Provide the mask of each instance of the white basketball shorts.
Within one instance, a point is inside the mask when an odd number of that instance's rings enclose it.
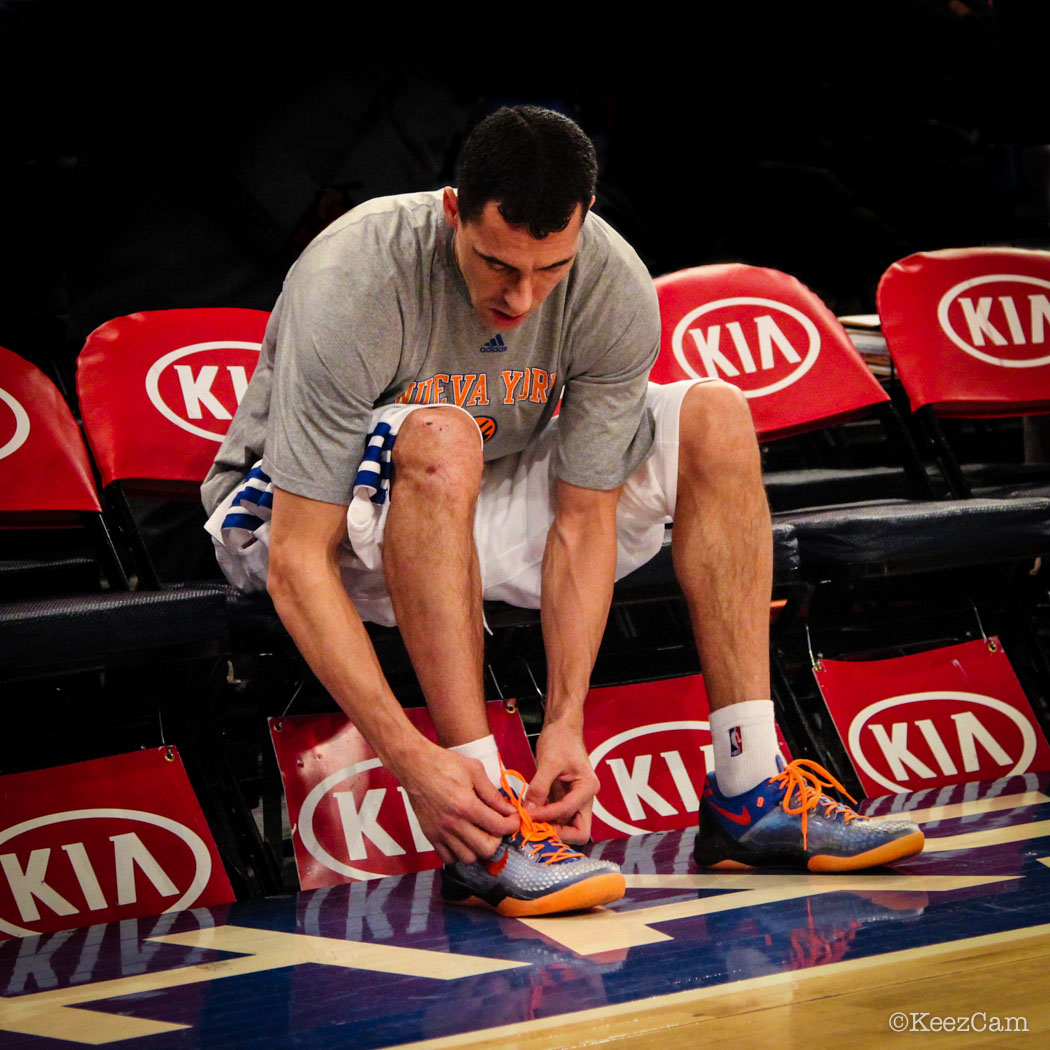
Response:
[[[475,539],[480,562],[484,600],[499,600],[523,608],[539,608],[542,557],[553,516],[552,497],[557,418],[526,450],[485,465],[475,519]],[[661,549],[666,525],[673,520],[677,493],[679,419],[682,401],[691,387],[707,380],[687,380],[664,385],[649,384],[646,403],[654,415],[655,431],[651,453],[624,484],[617,510],[617,580],[641,566]],[[340,565],[344,585],[363,619],[394,627],[394,612],[386,589],[382,560],[385,524],[390,502],[385,497],[389,441],[385,449],[382,434],[394,435],[407,414],[422,407],[466,411],[454,405],[392,405],[376,409],[371,420],[372,450],[365,458],[347,514],[348,539]],[[257,468],[249,476],[252,511],[265,517],[251,535],[245,531],[235,500],[244,487],[234,491],[213,514],[206,526],[215,543],[218,562],[232,583],[246,591],[265,590],[268,519],[266,496],[260,496]]]

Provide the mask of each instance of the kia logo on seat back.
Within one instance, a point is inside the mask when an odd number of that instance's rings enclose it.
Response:
[[[1018,274],[990,274],[966,280],[949,289],[940,300],[937,310],[938,323],[948,339],[967,354],[984,362],[1006,368],[1032,368],[1050,364],[1050,347],[1047,343],[1047,330],[1050,325],[1050,281]]]
[[[51,916],[77,917],[79,926],[146,914],[155,914],[191,908],[207,887],[213,871],[208,845],[194,832],[176,820],[150,812],[115,808],[98,808],[59,812],[27,819],[0,832],[0,932],[19,938],[39,933]]]
[[[220,443],[243,396],[256,363],[261,344],[253,342],[221,340],[200,343],[178,348],[155,361],[147,373],[145,383],[149,399],[162,415],[177,426],[199,437]]]
[[[18,450],[27,440],[30,430],[30,420],[27,412],[17,399],[7,391],[0,387],[0,459],[6,458]]]
[[[989,780],[1026,772],[1036,753],[1037,741],[1034,729],[1019,711],[1004,701],[977,693],[932,691],[906,694],[879,701],[861,710],[850,724],[847,743],[854,760],[867,775],[891,792],[911,791],[951,778],[959,780]]]
[[[774,300],[755,297],[735,297],[707,303],[688,312],[677,324],[672,334],[672,351],[681,368],[695,378],[723,378],[741,388],[747,398],[756,398],[772,394],[796,382],[812,368],[820,351],[820,334],[814,322],[798,309]]]

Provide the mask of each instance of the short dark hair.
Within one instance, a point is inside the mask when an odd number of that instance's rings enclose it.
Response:
[[[460,215],[465,222],[479,219],[488,201],[495,201],[505,222],[527,230],[532,237],[541,238],[566,228],[578,203],[585,216],[594,195],[598,167],[592,142],[576,123],[556,111],[533,106],[504,107],[484,119],[468,137],[457,164],[457,193]]]

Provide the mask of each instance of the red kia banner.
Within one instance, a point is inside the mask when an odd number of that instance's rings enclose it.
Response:
[[[200,482],[207,473],[255,368],[269,315],[262,310],[218,309],[147,311],[110,320],[90,334],[77,359],[77,387],[85,429],[105,485],[116,479],[155,479]]]
[[[747,396],[756,428],[763,437],[782,436],[811,427],[820,421],[855,414],[888,398],[832,313],[816,295],[793,277],[783,272],[740,264],[700,266],[659,277],[655,281],[661,313],[662,329],[660,354],[649,376],[653,382],[664,383],[687,378],[720,378],[738,386]]]
[[[0,777],[0,936],[16,937],[231,902],[235,898],[212,837],[175,747],[162,747],[69,765]]]
[[[592,838],[597,841],[696,825],[699,802],[711,757],[708,701],[702,676],[696,675],[656,681],[591,689],[586,698],[584,740],[601,785],[593,808]],[[790,761],[790,752],[777,731],[784,759]]]
[[[991,780],[1050,768],[1050,749],[1006,655],[996,637],[888,660],[870,661],[824,661],[815,673],[823,698],[862,785],[869,796],[917,790],[970,781]]]
[[[990,416],[1050,409],[1050,252],[1008,248],[969,248],[916,253],[893,264],[882,276],[877,293],[878,312],[888,348],[914,409],[932,403],[941,415]]]
[[[385,769],[364,736],[340,713],[270,719],[271,736],[284,785],[301,888],[306,889],[440,867],[440,858],[422,832],[406,794],[393,775]],[[535,771],[534,759],[518,713],[508,712],[500,700],[486,704],[489,725],[496,738],[504,765],[530,779]],[[429,739],[436,742],[436,732],[425,707],[405,710],[412,724]]]

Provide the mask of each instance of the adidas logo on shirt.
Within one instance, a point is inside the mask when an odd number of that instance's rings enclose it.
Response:
[[[508,349],[501,335],[497,334],[480,348],[480,353],[497,353],[506,351]]]

